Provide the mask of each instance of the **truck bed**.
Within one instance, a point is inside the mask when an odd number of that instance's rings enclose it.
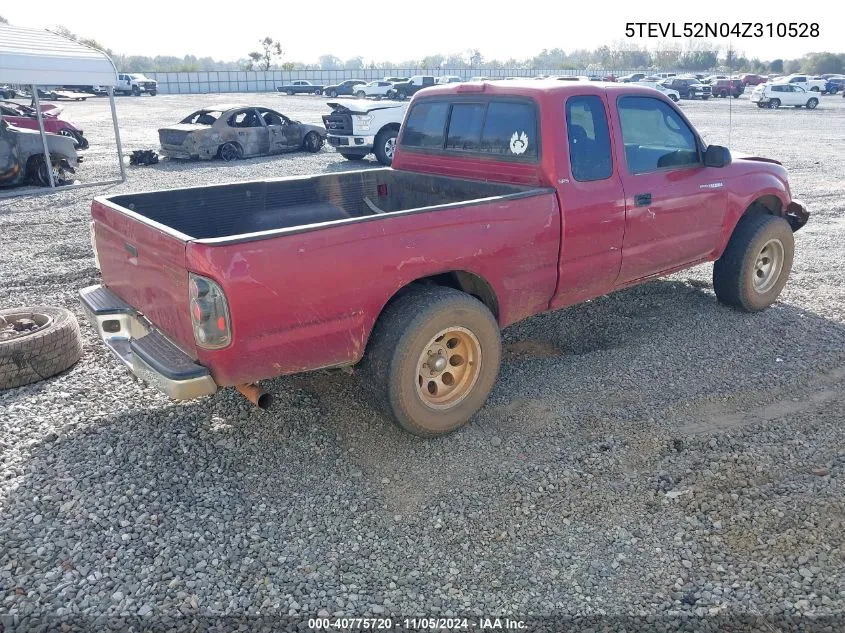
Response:
[[[396,171],[386,168],[312,176],[148,192],[114,196],[104,198],[113,205],[131,211],[179,234],[182,239],[229,242],[244,239],[261,239],[263,232],[283,230],[290,232],[319,228],[328,223],[340,223],[369,218],[375,219],[386,214],[417,212],[457,204],[462,205],[501,196],[518,196],[532,191],[532,187]]]

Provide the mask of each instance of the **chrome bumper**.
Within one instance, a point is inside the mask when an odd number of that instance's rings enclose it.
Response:
[[[216,393],[217,386],[207,369],[195,362],[162,334],[140,317],[136,311],[104,286],[96,285],[80,290],[80,298],[88,320],[115,356],[137,377],[155,386],[173,399],[186,400]]]

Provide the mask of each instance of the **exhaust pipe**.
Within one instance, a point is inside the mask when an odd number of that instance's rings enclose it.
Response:
[[[236,389],[253,404],[264,410],[268,409],[273,404],[273,396],[269,393],[265,392],[261,387],[254,383],[249,384],[242,384],[236,385]]]

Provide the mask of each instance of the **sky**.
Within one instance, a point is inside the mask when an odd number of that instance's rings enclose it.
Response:
[[[702,2],[657,1],[636,3],[616,0],[571,3],[558,0],[486,0],[409,2],[380,0],[321,0],[310,3],[280,0],[239,3],[228,1],[177,2],[158,0],[118,3],[125,10],[115,11],[116,2],[97,0],[38,0],[36,4],[25,2],[0,2],[0,13],[14,25],[49,29],[61,24],[80,36],[94,38],[115,52],[132,55],[193,55],[229,61],[245,58],[250,51],[259,49],[258,40],[268,35],[282,42],[284,61],[314,63],[321,54],[332,54],[344,59],[363,55],[365,62],[389,60],[398,62],[437,53],[446,55],[477,47],[486,59],[529,58],[544,48],[589,49],[625,41],[655,46],[657,39],[625,40],[627,22],[673,22],[680,31],[686,22],[760,22],[767,23],[818,22],[818,38],[757,38],[716,40],[725,49],[729,43],[750,59],[796,58],[815,51],[845,52],[841,35],[843,26],[834,2],[805,3],[781,0],[745,2],[717,0]]]

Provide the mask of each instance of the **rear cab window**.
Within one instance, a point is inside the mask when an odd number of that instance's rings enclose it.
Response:
[[[503,160],[536,162],[540,156],[539,139],[538,108],[532,99],[501,97],[483,99],[468,97],[452,97],[448,99],[427,99],[416,102],[409,113],[401,131],[400,146],[404,149],[452,154],[472,154],[478,157],[487,157]]]

